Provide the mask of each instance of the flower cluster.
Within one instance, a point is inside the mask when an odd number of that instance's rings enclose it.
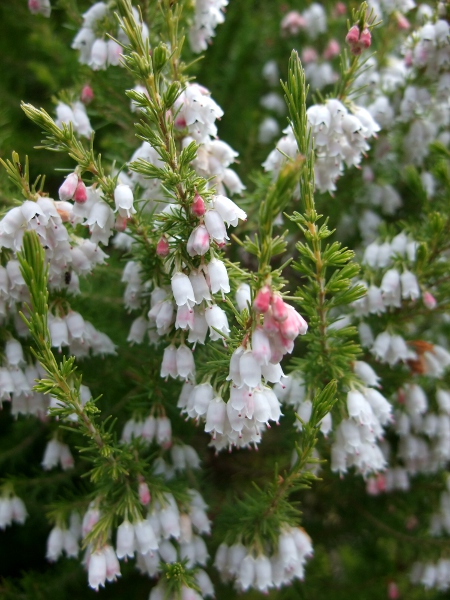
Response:
[[[28,0],[28,8],[32,14],[41,14],[45,17],[50,17],[51,11],[51,7],[50,0]]]
[[[225,18],[223,12],[228,4],[228,0],[195,0],[195,12],[192,25],[189,30],[189,40],[191,48],[196,54],[206,50],[212,38],[215,34],[215,29],[219,24],[223,23]]]
[[[83,19],[82,26],[72,42],[72,48],[79,51],[79,63],[88,65],[94,70],[105,69],[109,66],[117,66],[121,64],[122,48],[120,44],[113,39],[108,38],[106,34],[110,34],[115,35],[120,43],[127,43],[127,38],[121,29],[117,30],[117,24],[111,6],[104,2],[95,2],[83,15]],[[148,37],[148,29],[145,23],[140,24],[144,40]],[[133,7],[133,15],[136,23],[139,23],[139,12]]]
[[[187,128],[189,134],[181,141],[184,148],[194,141],[200,144],[197,155],[192,164],[196,172],[206,179],[211,179],[209,186],[214,188],[222,195],[225,191],[224,185],[230,194],[239,193],[245,188],[236,173],[229,167],[238,155],[229,145],[217,138],[217,128],[215,121],[223,116],[223,111],[212,98],[208,90],[198,84],[187,84],[185,89],[176,101],[174,109],[176,111],[175,126],[181,129]]]
[[[313,3],[301,13],[294,10],[287,13],[283,18],[281,22],[281,28],[284,33],[288,35],[295,36],[301,31],[307,35],[312,39],[316,39],[318,35],[327,31],[327,19],[325,11],[322,5],[318,3]]]
[[[0,498],[0,530],[3,530],[13,523],[24,524],[27,517],[27,511],[24,502],[17,496],[12,493],[4,493]]]
[[[265,548],[267,554],[245,547],[240,541],[230,546],[224,543],[219,546],[216,554],[214,563],[224,581],[234,580],[236,586],[241,592],[254,588],[266,594],[270,588],[278,588],[296,579],[304,580],[304,566],[307,559],[313,552],[310,538],[302,528],[283,526],[277,541],[277,548],[270,552],[269,548]]]
[[[59,101],[56,107],[56,120],[55,122],[58,127],[62,129],[63,124],[68,127],[72,126],[74,132],[83,137],[90,138],[93,131],[84,105],[81,101],[76,101],[70,105]]]
[[[379,471],[385,468],[385,460],[381,450],[376,441],[381,439],[384,434],[383,427],[391,421],[391,405],[381,393],[370,386],[359,391],[353,389],[347,393],[347,411],[350,418],[342,420],[336,430],[336,436],[332,448],[331,469],[344,474],[348,467],[355,466],[358,471],[365,475],[373,471]]]

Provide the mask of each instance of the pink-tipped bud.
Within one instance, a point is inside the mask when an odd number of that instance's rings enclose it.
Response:
[[[271,297],[271,289],[266,285],[258,291],[258,292],[253,303],[253,307],[257,312],[264,313],[269,309]]]
[[[186,127],[187,125],[184,116],[178,114],[176,118],[175,119],[174,123],[177,128],[182,129]]]
[[[313,48],[311,47],[307,47],[303,49],[301,57],[302,63],[306,64],[317,61],[318,57],[317,51]]]
[[[429,292],[425,292],[423,295],[423,300],[424,304],[428,309],[432,310],[437,307],[437,302],[433,295]]]
[[[126,230],[127,224],[127,218],[119,215],[117,215],[115,222],[114,229],[118,232],[123,232]]]
[[[397,584],[394,582],[389,582],[388,587],[387,596],[389,600],[398,600],[400,597],[400,593]]]
[[[157,244],[156,251],[157,255],[161,257],[166,257],[169,253],[169,245],[168,241],[165,237],[161,237]]]
[[[205,213],[205,205],[204,201],[201,196],[197,193],[196,192],[191,208],[192,213],[196,216],[199,217],[203,216]]]
[[[288,317],[288,311],[287,306],[279,295],[274,295],[271,304],[273,317],[276,321],[281,322],[285,321]]]
[[[67,176],[64,182],[59,189],[59,197],[61,201],[67,201],[72,199],[76,191],[79,179],[78,180],[78,175],[74,172]]]
[[[358,26],[354,25],[349,30],[345,39],[347,43],[351,46],[358,44],[360,37],[360,31]]]
[[[372,496],[375,496],[379,494],[379,489],[378,491],[377,483],[375,477],[369,477],[366,482],[366,493]]]
[[[336,56],[340,53],[340,46],[337,40],[333,39],[331,39],[328,44],[325,50],[324,49],[323,58],[326,60],[330,60]]]
[[[380,492],[386,492],[386,476],[382,473],[380,473],[376,475],[377,488],[379,491]]]
[[[400,13],[397,13],[397,24],[399,29],[402,30],[408,30],[410,27],[410,23],[406,17]]]
[[[77,186],[73,197],[74,201],[80,204],[84,204],[87,200],[87,194],[86,187],[82,180],[80,179]]]
[[[94,98],[94,94],[93,90],[90,85],[85,85],[82,89],[80,96],[81,101],[85,104],[89,104]]]
[[[141,504],[145,506],[148,505],[151,499],[150,491],[146,482],[142,482],[140,483],[139,484],[139,497]]]
[[[337,16],[341,16],[346,14],[347,10],[347,9],[346,5],[342,2],[338,2],[335,7],[334,10],[334,11]]]
[[[369,29],[365,28],[361,33],[359,40],[359,45],[364,49],[368,49],[371,45],[371,34]]]

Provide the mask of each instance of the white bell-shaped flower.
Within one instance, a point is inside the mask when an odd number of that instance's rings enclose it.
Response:
[[[98,590],[100,586],[104,586],[106,579],[106,558],[104,552],[101,550],[95,552],[90,555],[89,559],[88,574],[88,579],[89,585],[93,590]]]
[[[171,286],[175,301],[178,306],[181,306],[187,304],[192,308],[196,303],[194,291],[190,280],[188,276],[181,272],[176,272],[173,276],[171,280]]]
[[[194,321],[192,329],[189,331],[188,342],[193,343],[195,348],[196,343],[204,344],[208,330],[208,324],[205,317],[205,311],[201,310],[196,307],[194,310]]]
[[[119,526],[117,530],[116,551],[117,556],[120,560],[125,557],[134,557],[136,547],[135,534],[135,530],[132,524],[128,520],[124,520]]]
[[[269,588],[273,586],[272,579],[272,570],[271,563],[268,557],[264,555],[259,555],[255,560],[255,586],[260,592],[267,593]]]
[[[246,213],[236,205],[233,201],[226,197],[222,195],[216,195],[213,200],[214,207],[221,217],[225,223],[229,226],[238,226],[238,219],[245,221],[247,217]]]
[[[235,297],[237,306],[241,312],[245,309],[248,310],[251,305],[251,290],[249,285],[245,283],[240,283],[237,289]]]
[[[47,540],[47,546],[46,557],[49,561],[54,562],[61,556],[63,549],[64,532],[59,526],[55,526],[51,531]]]
[[[23,350],[20,342],[13,338],[7,340],[5,347],[5,353],[8,364],[13,367],[17,367],[24,364]]]
[[[408,299],[415,300],[420,297],[420,288],[416,277],[411,271],[405,270],[400,277],[402,292],[402,299]]]
[[[205,432],[209,433],[212,432],[213,434],[218,433],[223,434],[226,417],[226,405],[223,400],[219,397],[215,397],[209,404],[206,415]]]
[[[106,580],[110,582],[115,581],[117,577],[121,575],[119,562],[112,546],[106,545],[103,549],[103,553],[105,558],[106,566]]]
[[[230,293],[230,287],[228,275],[227,270],[223,262],[215,258],[213,258],[208,264],[207,268],[209,277],[210,285],[211,290],[213,294],[216,293],[221,292],[222,296],[226,293]]]
[[[246,385],[251,388],[255,388],[260,384],[261,380],[261,366],[251,350],[246,350],[240,358],[239,363],[240,374],[242,382]]]
[[[203,256],[209,250],[210,246],[210,236],[205,226],[203,225],[199,225],[192,231],[188,239],[187,244],[187,251],[190,256],[193,257],[198,255]]]
[[[114,195],[116,210],[122,218],[130,218],[132,214],[136,213],[133,204],[134,199],[132,190],[129,185],[119,184],[114,191]]]
[[[137,544],[137,549],[140,554],[144,555],[153,550],[158,550],[158,543],[155,534],[151,525],[149,521],[145,520],[139,520],[134,525],[134,530],[136,538]]]
[[[256,327],[252,334],[252,351],[253,355],[256,360],[261,366],[269,363],[271,356],[271,349],[269,339],[261,327]]]
[[[254,585],[256,572],[255,560],[253,556],[249,554],[247,554],[241,563],[238,572],[237,583],[243,591],[245,591],[250,588]]]
[[[177,362],[177,348],[172,344],[165,348],[162,361],[161,368],[161,377],[165,378],[169,376],[175,379],[178,377]]]
[[[211,301],[210,291],[204,275],[201,271],[193,270],[189,276],[194,293],[196,303],[199,304],[204,300]]]
[[[156,419],[156,442],[164,448],[169,447],[171,443],[172,433],[171,421],[167,416],[163,416]]]
[[[211,238],[212,238],[220,245],[224,244],[227,239],[229,239],[227,235],[225,224],[223,219],[217,211],[212,209],[206,211],[204,218],[206,228]]]
[[[100,38],[97,38],[93,44],[91,51],[91,55],[89,65],[93,70],[97,70],[106,69],[108,57],[108,49],[107,42]]]
[[[230,331],[226,314],[219,306],[213,305],[205,311],[205,318],[208,325],[210,329],[210,337],[212,341],[224,339],[221,334],[228,335]]]
[[[355,391],[349,391],[347,395],[347,408],[349,415],[357,420],[361,424],[369,425],[373,422],[374,418],[373,412],[370,405],[362,393]]]
[[[183,344],[178,347],[176,354],[176,365],[178,376],[182,377],[183,379],[194,378],[195,374],[195,364],[193,356],[193,352],[186,346]]]

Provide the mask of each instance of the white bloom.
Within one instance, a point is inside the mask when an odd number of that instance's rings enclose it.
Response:
[[[131,215],[137,213],[133,206],[133,199],[134,201],[133,193],[131,189],[128,185],[119,184],[115,189],[114,193],[115,205],[119,215],[125,218],[130,218]]]
[[[226,405],[224,401],[219,397],[215,397],[209,404],[206,415],[205,432],[210,433],[211,431],[214,435],[218,433],[222,434],[224,430],[224,426],[226,419],[227,414],[226,411]]]
[[[176,272],[173,276],[171,280],[171,285],[176,304],[180,306],[187,304],[192,308],[196,302],[193,288],[190,280],[188,276],[181,272]]]
[[[418,282],[416,277],[411,271],[405,270],[400,276],[402,292],[402,299],[408,299],[415,300],[420,297],[420,290]]]
[[[194,270],[190,272],[189,278],[191,282],[194,293],[196,303],[199,304],[204,300],[211,300],[209,288],[204,275],[200,270],[198,271]]]
[[[238,219],[245,221],[247,217],[246,213],[237,206],[233,201],[226,197],[222,195],[216,195],[213,199],[214,208],[219,214],[227,225],[238,226]]]
[[[94,590],[98,590],[100,586],[104,586],[105,584],[107,571],[106,564],[106,557],[104,551],[100,550],[95,552],[91,554],[89,558],[88,575],[89,586]]]
[[[210,282],[210,287],[213,294],[221,291],[222,295],[230,292],[230,288],[228,274],[225,266],[223,262],[215,258],[213,258],[208,264],[207,268]]]
[[[207,230],[210,236],[220,245],[224,244],[226,240],[230,238],[227,235],[226,229],[224,221],[222,217],[217,210],[211,209],[207,210],[204,216],[205,224]]]
[[[218,305],[214,305],[205,310],[205,318],[208,325],[210,329],[210,337],[212,341],[224,339],[220,332],[224,335],[228,335],[230,331],[226,314]]]
[[[178,376],[184,379],[194,378],[195,374],[195,364],[192,351],[188,347],[183,344],[179,346],[176,352],[176,365]]]
[[[161,368],[161,377],[164,378],[170,376],[175,379],[178,377],[177,362],[177,348],[172,344],[165,348],[162,361]]]
[[[116,553],[118,558],[121,559],[125,557],[134,557],[135,549],[135,531],[132,524],[128,520],[124,520],[117,530]]]
[[[145,520],[140,520],[135,523],[134,528],[135,535],[137,544],[137,549],[143,556],[152,550],[158,550],[158,543],[153,529],[149,521]]]
[[[108,46],[107,42],[102,39],[96,38],[92,46],[90,58],[89,65],[93,70],[97,70],[106,69],[108,58]]]

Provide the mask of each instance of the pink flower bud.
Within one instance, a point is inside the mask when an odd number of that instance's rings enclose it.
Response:
[[[288,311],[287,306],[279,295],[275,294],[272,299],[271,305],[272,309],[273,318],[277,321],[281,322],[285,321],[288,317]]]
[[[271,297],[271,292],[270,288],[266,285],[258,291],[253,304],[254,309],[258,312],[263,313],[267,312],[269,308]]]
[[[424,304],[428,309],[432,310],[436,307],[437,303],[436,299],[434,297],[431,293],[427,292],[426,291],[423,295],[423,300]]]
[[[150,502],[151,498],[150,494],[150,490],[148,489],[148,485],[144,482],[146,481],[142,481],[139,485],[139,499],[141,503],[145,506]]]
[[[369,477],[366,482],[366,493],[370,495],[375,496],[379,494],[379,489],[378,491],[377,483],[375,477]]]
[[[384,474],[380,473],[376,476],[377,487],[380,492],[386,492],[386,477]]]
[[[406,17],[400,13],[397,13],[397,23],[399,30],[408,30],[410,27],[410,23]]]
[[[49,17],[51,12],[51,6],[49,0],[28,0],[28,8],[32,14],[41,14],[46,17]]]
[[[59,196],[60,200],[64,201],[71,200],[73,197],[77,188],[79,179],[77,173],[72,173],[67,176],[64,182],[59,189]]]
[[[346,14],[347,9],[346,5],[342,2],[338,2],[335,7],[334,10],[334,11],[337,16],[341,16]]]
[[[81,101],[85,104],[89,104],[94,98],[94,93],[90,85],[85,85],[82,89],[80,96]]]
[[[318,55],[315,49],[311,47],[307,47],[303,49],[301,57],[302,63],[307,64],[312,62],[316,62],[318,58]]]
[[[197,193],[196,192],[191,208],[192,213],[196,216],[199,217],[203,216],[205,213],[205,205],[204,201],[201,196]]]
[[[161,257],[166,257],[169,253],[169,245],[168,241],[165,237],[161,237],[157,244],[156,251],[157,255]]]
[[[368,28],[365,28],[361,33],[360,37],[359,38],[359,44],[362,48],[367,49],[371,46],[371,34]]]
[[[124,232],[127,226],[127,218],[120,215],[117,215],[115,222],[114,229],[119,232]]]
[[[400,596],[400,595],[397,584],[394,582],[389,582],[388,586],[387,595],[389,600],[396,600],[401,597]]]
[[[84,204],[87,200],[87,194],[86,187],[82,180],[80,179],[79,179],[75,192],[73,196],[74,201],[80,204]]]
[[[345,41],[351,46],[358,44],[360,37],[360,31],[358,26],[354,24],[350,29],[347,34]]]
[[[306,26],[306,21],[302,14],[297,11],[289,11],[284,17],[281,22],[281,27],[283,31],[288,33],[292,35],[296,35],[300,30]]]
[[[331,39],[328,44],[323,54],[323,58],[327,60],[330,60],[339,54],[340,50],[340,46],[336,39]]]

